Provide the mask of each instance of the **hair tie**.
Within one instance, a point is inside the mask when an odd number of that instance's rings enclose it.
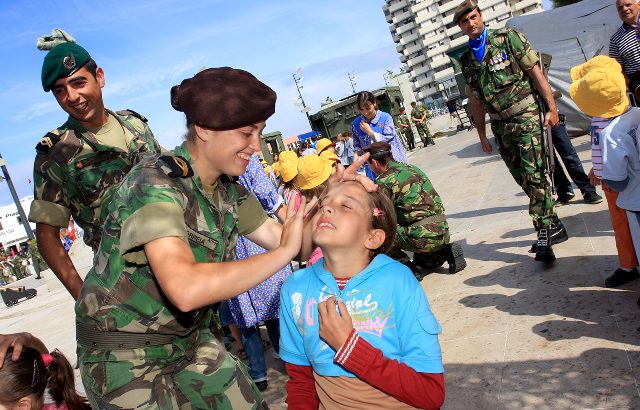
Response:
[[[45,368],[48,368],[53,361],[55,359],[48,353],[42,353],[41,356],[41,358],[44,363]]]
[[[385,212],[382,210],[378,208],[373,208],[372,213],[373,211],[373,216],[377,217],[384,216],[385,216]]]

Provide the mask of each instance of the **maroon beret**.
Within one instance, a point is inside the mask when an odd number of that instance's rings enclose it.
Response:
[[[205,69],[191,78],[183,80],[179,86],[171,87],[171,103],[174,109],[185,113],[188,123],[198,125],[215,130],[224,130],[235,129],[268,119],[275,111],[276,94],[273,90],[247,71],[226,67]]]

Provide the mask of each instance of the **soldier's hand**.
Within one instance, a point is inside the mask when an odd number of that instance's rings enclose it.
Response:
[[[601,179],[596,176],[592,167],[590,171],[589,170],[588,176],[590,183],[594,186],[602,185],[601,184]]]
[[[484,137],[480,137],[480,141],[483,151],[488,154],[491,154],[493,150],[492,146],[488,138]]]
[[[280,247],[290,249],[293,256],[297,255],[300,251],[302,245],[302,241],[304,222],[304,216],[317,204],[315,200],[308,204],[307,203],[306,198],[302,197],[298,209],[293,206],[287,208],[287,216],[282,225],[282,232],[280,240]]]
[[[545,121],[543,125],[543,127],[545,130],[549,127],[555,127],[559,122],[559,118],[557,110],[551,110],[545,114]]]

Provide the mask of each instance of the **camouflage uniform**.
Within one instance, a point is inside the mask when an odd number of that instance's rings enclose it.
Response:
[[[398,222],[394,246],[388,255],[404,263],[408,262],[408,257],[402,251],[414,252],[417,259],[425,265],[441,266],[446,259],[441,251],[450,242],[449,229],[441,199],[437,193],[427,175],[414,165],[406,164],[390,161],[388,165],[388,169],[377,177],[376,182],[392,201],[397,214]]]
[[[159,153],[161,148],[146,123],[146,119],[133,111],[122,111],[115,113],[107,110],[108,114],[116,119],[123,127],[126,139],[129,143],[127,152],[120,148],[101,144],[92,132],[87,130],[71,117],[60,127],[47,134],[36,147],[37,153],[34,165],[34,200],[31,205],[29,221],[67,228],[71,215],[84,232],[84,242],[95,251],[99,243],[106,214],[106,207],[101,206],[110,202],[114,189],[122,180],[126,174],[145,154]]]
[[[420,119],[426,112],[426,117],[423,123],[413,120],[415,125],[417,129],[422,142],[425,147],[430,144],[434,144],[434,142],[427,125],[427,123],[430,118],[429,112],[420,104],[416,104],[416,107],[413,108],[411,112],[411,117]]]
[[[482,101],[491,118],[491,128],[498,144],[500,153],[512,176],[528,196],[530,200],[529,212],[537,229],[550,226],[550,222],[555,213],[550,187],[544,172],[543,155],[540,138],[541,134],[538,106],[533,99],[534,84],[526,72],[538,64],[538,57],[526,38],[515,30],[506,29],[488,30],[485,54],[481,64],[469,48],[460,59],[463,74],[473,95]]]
[[[407,149],[412,151],[415,147],[415,140],[414,135],[410,127],[411,123],[408,118],[406,114],[399,114],[396,119],[397,119],[397,124],[396,129],[403,137],[403,138],[407,143]],[[409,128],[405,128],[404,126],[409,126]]]
[[[106,218],[102,240],[92,269],[87,276],[75,308],[78,334],[78,352],[81,377],[93,408],[228,409],[253,409],[266,407],[259,390],[252,382],[246,367],[228,353],[210,331],[209,326],[214,309],[206,307],[183,313],[170,303],[156,280],[144,253],[143,244],[157,238],[170,236],[179,237],[188,243],[197,263],[229,261],[235,259],[235,244],[238,234],[249,234],[267,219],[258,201],[241,186],[224,177],[219,180],[215,191],[208,193],[191,166],[192,160],[184,144],[174,150],[175,155],[153,156],[144,160],[132,169],[114,195]],[[116,340],[123,338],[123,344],[104,345],[105,341]],[[171,338],[162,342],[145,341],[154,337]],[[129,342],[133,337],[142,337],[136,342]]]

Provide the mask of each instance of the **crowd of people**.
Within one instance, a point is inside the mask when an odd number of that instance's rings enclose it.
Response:
[[[36,223],[39,252],[75,300],[78,366],[87,397],[76,394],[69,360],[28,333],[0,335],[0,406],[12,408],[268,408],[261,392],[268,388],[265,347],[285,362],[287,402],[292,409],[343,408],[440,408],[445,398],[444,369],[438,335],[441,330],[419,280],[446,263],[451,275],[466,268],[462,247],[451,240],[443,202],[424,170],[410,164],[398,132],[403,133],[410,151],[416,143],[405,134],[414,124],[424,147],[435,143],[428,129],[429,112],[414,102],[409,116],[403,106],[395,123],[371,92],[360,92],[355,99],[360,115],[334,140],[320,138],[301,143],[298,149],[276,153],[271,166],[259,158],[260,134],[275,111],[276,92],[247,71],[226,67],[205,69],[170,89],[170,104],[186,116],[185,142],[169,151],[160,147],[142,115],[130,110],[114,112],[105,108],[102,95],[106,75],[84,48],[65,32],[56,29],[37,43],[48,52],[42,67],[42,86],[70,117],[40,141],[34,166],[35,196],[28,219]],[[531,200],[529,209],[538,237],[532,248],[536,261],[554,262],[553,246],[569,238],[555,208],[575,197],[569,178],[557,177],[558,195],[554,199],[540,147],[540,127],[556,129],[558,152],[587,203],[602,202],[594,187],[601,184],[609,206],[621,265],[604,283],[615,287],[638,278],[640,159],[636,138],[640,115],[627,96],[639,55],[635,29],[640,8],[634,0],[616,0],[623,26],[612,38],[611,57],[597,56],[572,70],[571,98],[584,113],[593,117],[592,140],[593,169],[586,175],[562,128],[551,88],[526,37],[513,29],[488,30],[475,0],[466,0],[455,9],[453,20],[469,38],[469,47],[460,60],[482,149],[488,154],[494,150],[484,128],[487,113],[499,152],[512,176]],[[83,282],[59,238],[72,217],[84,232],[83,239],[95,251],[94,265]],[[240,358],[226,351],[220,325],[227,326],[237,345]],[[545,102],[544,122],[540,125],[538,99]],[[260,325],[266,326],[269,342],[262,339]],[[45,390],[54,403],[44,405]]]

